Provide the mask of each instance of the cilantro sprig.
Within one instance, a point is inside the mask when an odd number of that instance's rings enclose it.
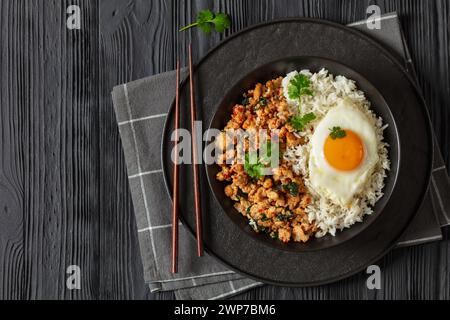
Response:
[[[249,152],[245,154],[244,171],[252,178],[261,178],[264,174],[264,169],[273,165],[271,161],[272,153],[272,147],[278,153],[278,145],[272,146],[271,140],[267,140],[266,143],[262,144],[259,150],[259,158],[257,152]]]
[[[289,119],[289,123],[298,131],[303,131],[305,128],[307,124],[316,119],[316,118],[315,114],[311,112],[312,113],[308,113],[300,117],[301,116],[294,116]]]
[[[227,14],[219,12],[215,13],[210,10],[204,10],[198,13],[197,21],[186,26],[180,29],[179,32],[184,31],[193,27],[198,27],[206,34],[210,34],[214,28],[219,33],[224,31],[231,26],[231,22],[230,18]]]
[[[301,102],[301,97],[305,95],[313,96],[314,94],[311,88],[311,82],[309,78],[305,75],[303,74],[297,74],[290,82],[288,86],[288,95],[290,99],[297,99]]]
[[[330,133],[329,136],[334,140],[343,138],[347,135],[345,130],[341,129],[341,127],[337,126],[339,127],[334,127],[330,129]]]

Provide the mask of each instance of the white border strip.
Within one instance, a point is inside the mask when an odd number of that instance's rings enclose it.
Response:
[[[161,169],[157,169],[159,170],[156,170],[144,172],[139,173],[134,175],[128,176],[129,179],[133,179],[138,177],[142,177],[142,176],[154,174],[158,173],[162,173],[164,171]]]
[[[144,182],[141,175],[140,180],[141,189],[143,197],[144,205],[146,212],[147,222],[149,227],[151,227],[151,223],[145,188]],[[141,170],[141,166],[139,156],[139,152],[137,144],[136,132],[132,121],[131,124],[131,130],[133,135],[136,158],[139,173]],[[150,229],[150,237],[153,255],[154,260],[156,267],[158,264],[158,259],[156,253],[156,249],[152,232]],[[127,85],[125,84],[123,85],[126,102],[127,108],[130,117],[131,119],[131,108],[129,100]]]
[[[171,279],[156,281],[156,283],[163,283],[179,281],[196,279],[200,278],[204,278],[213,276],[217,276],[230,274],[234,274],[234,272],[232,271],[226,271],[222,272],[219,272],[207,274],[204,274],[195,276],[180,278]]]
[[[232,291],[236,291],[236,289],[235,288],[232,280],[230,280],[229,283],[232,290]]]
[[[143,232],[156,230],[160,229],[164,229],[172,227],[172,224],[168,224],[166,225],[162,225],[158,226],[148,227],[141,229],[138,230],[138,233],[142,233]],[[179,226],[182,226],[182,224],[183,223],[179,222]]]
[[[381,16],[381,17],[373,19],[373,21],[380,21],[395,18],[399,16],[397,14],[393,14],[391,15]],[[346,26],[355,26],[364,24],[368,23],[367,17],[364,21],[361,21],[349,24]]]

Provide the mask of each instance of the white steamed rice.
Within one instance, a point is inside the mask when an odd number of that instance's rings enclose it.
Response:
[[[384,180],[390,167],[390,162],[388,158],[387,144],[383,140],[383,131],[388,126],[383,126],[382,118],[377,118],[370,108],[370,102],[365,98],[364,93],[357,88],[355,82],[343,76],[332,76],[325,68],[316,73],[312,73],[308,70],[294,71],[288,74],[283,80],[283,86],[284,94],[293,111],[299,115],[303,115],[310,112],[314,112],[317,118],[308,129],[298,134],[304,137],[309,141],[313,133],[313,128],[326,114],[329,110],[335,107],[341,99],[350,99],[367,117],[375,129],[377,137],[379,161],[374,169],[373,173],[360,194],[356,196],[350,207],[344,207],[314,193],[310,183],[308,165],[310,151],[311,147],[309,143],[288,149],[283,155],[285,159],[291,162],[295,173],[300,174],[304,177],[305,184],[312,194],[313,200],[306,210],[310,222],[314,221],[319,229],[316,236],[321,237],[329,233],[334,236],[337,230],[342,230],[349,227],[357,222],[361,222],[364,215],[370,215],[375,204],[383,195]],[[289,99],[287,89],[290,80],[299,73],[305,74],[310,78],[314,96],[302,96],[301,104],[297,101]]]

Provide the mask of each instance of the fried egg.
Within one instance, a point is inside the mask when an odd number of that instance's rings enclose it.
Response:
[[[379,159],[377,151],[377,141],[376,130],[365,114],[353,106],[352,102],[348,100],[341,100],[338,105],[329,111],[322,120],[317,123],[310,141],[311,147],[309,162],[309,173],[311,186],[315,192],[337,204],[350,207],[355,196],[362,190],[369,179]],[[341,135],[337,137],[331,134],[333,129],[340,129]]]

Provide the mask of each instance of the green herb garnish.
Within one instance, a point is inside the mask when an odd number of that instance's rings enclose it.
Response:
[[[244,169],[249,176],[253,178],[260,178],[263,174],[262,170],[264,169],[264,165],[258,161],[257,153],[255,152],[250,152],[245,155],[245,158]]]
[[[288,192],[293,196],[297,196],[299,192],[299,188],[297,184],[298,183],[292,182],[288,183],[290,184],[283,185],[283,189]]]
[[[197,19],[197,21],[184,27],[179,30],[180,32],[197,26],[206,34],[210,34],[213,29],[218,32],[222,32],[231,26],[231,22],[230,17],[224,13],[215,13],[210,10],[204,10],[199,12]]]
[[[301,117],[297,116],[294,116],[289,119],[289,123],[298,131],[302,131],[304,130],[306,125],[312,121],[316,119],[316,118],[315,114],[311,112],[311,113],[306,114]]]
[[[268,103],[266,98],[265,97],[261,97],[259,100],[259,105],[264,107],[267,106],[267,102]]]
[[[271,230],[270,228],[266,227],[258,226],[258,231],[261,232],[266,233],[264,234],[269,234]]]
[[[261,145],[260,150],[260,156],[258,159],[258,154],[255,152],[250,152],[245,155],[244,170],[250,177],[255,178],[259,178],[264,175],[263,171],[267,166],[271,164],[272,148],[271,141],[267,139],[266,143]]]
[[[313,92],[310,87],[311,83],[310,79],[305,75],[303,74],[298,74],[291,80],[288,86],[288,95],[290,99],[296,99],[301,100],[301,96],[306,95],[313,96]]]
[[[260,221],[261,220],[263,222],[270,220],[271,219],[267,217],[266,214],[262,214],[261,217]]]
[[[249,104],[249,100],[248,96],[244,94],[244,97],[241,103],[244,107],[245,106]]]
[[[260,151],[260,162],[261,162],[265,164],[269,164],[272,153],[272,149],[271,142],[270,140],[267,140],[267,142],[261,146]]]
[[[260,107],[264,107],[267,106],[267,102],[268,103],[266,98],[265,97],[261,97],[258,102],[258,105],[254,107],[254,109],[255,111],[260,109]]]
[[[281,221],[289,221],[292,217],[293,216],[292,212],[288,211],[285,211],[285,214],[281,213],[277,215],[276,220]]]
[[[334,127],[330,129],[330,137],[334,140],[339,138],[340,139],[346,137],[346,133],[345,130],[341,129],[341,127]]]
[[[250,216],[250,211],[253,205],[250,205],[246,210],[247,217],[248,216]]]

